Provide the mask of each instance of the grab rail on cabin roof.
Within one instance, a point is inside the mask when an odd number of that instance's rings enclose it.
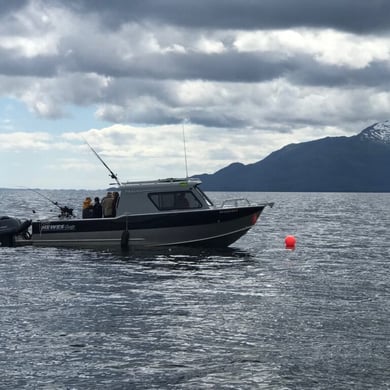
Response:
[[[136,185],[149,185],[170,184],[177,184],[181,183],[190,184],[201,184],[201,181],[197,178],[168,178],[164,179],[147,180],[143,181],[130,181],[122,182],[122,188],[123,186]]]

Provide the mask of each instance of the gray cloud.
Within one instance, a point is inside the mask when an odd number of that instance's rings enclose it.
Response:
[[[57,73],[61,63],[61,59],[57,56],[47,55],[40,55],[33,57],[29,57],[21,56],[19,52],[15,50],[8,50],[0,49],[0,74],[10,76],[25,76],[48,77],[52,77]]]
[[[129,78],[141,80],[137,84],[137,90],[145,89],[145,93],[153,93],[153,87],[146,80],[154,81],[165,80],[205,80],[219,82],[237,82],[256,83],[270,81],[279,78],[285,78],[298,85],[328,86],[332,87],[349,86],[376,86],[380,89],[387,90],[390,77],[390,68],[386,61],[376,61],[363,68],[355,69],[345,65],[323,63],[310,56],[303,54],[287,57],[279,57],[271,53],[241,53],[233,51],[216,54],[194,53],[140,54],[128,60],[117,56],[99,52],[95,53],[84,53],[81,46],[68,56],[37,56],[33,58],[26,58],[3,52],[3,60],[0,64],[0,72],[6,75],[51,77],[59,73],[94,73],[104,76],[115,78]],[[127,95],[132,92],[127,90]]]
[[[286,78],[296,85],[316,86],[340,88],[373,87],[379,90],[387,91],[390,86],[390,70],[388,63],[380,61],[371,64],[365,68],[357,69],[352,69],[346,66],[335,66],[319,63],[306,56],[303,56],[296,59],[295,63],[291,66],[290,71],[286,74]]]
[[[225,35],[226,50],[219,53],[203,53],[187,47],[185,52],[147,52],[142,41],[141,26],[127,33],[117,32],[122,39],[120,43],[115,35],[108,37],[102,31],[100,37],[90,26],[94,19],[83,18],[83,14],[96,15],[103,25],[107,19],[114,21],[117,30],[121,21],[142,23],[148,20],[157,20],[187,27],[200,27],[215,30],[219,28],[231,29],[238,28],[286,28],[297,26],[335,27],[348,30],[363,32],[353,25],[368,26],[367,31],[389,27],[387,17],[390,3],[385,1],[335,0],[324,2],[314,2],[310,0],[264,0],[257,2],[246,0],[201,0],[186,2],[177,0],[155,1],[150,0],[128,1],[82,0],[63,3],[55,0],[41,0],[40,5],[67,7],[83,22],[82,26],[75,24],[75,29],[69,31],[58,40],[56,53],[40,53],[28,56],[16,49],[1,49],[0,72],[5,75],[51,77],[62,72],[68,73],[91,72],[106,76],[161,80],[177,80],[196,79],[216,81],[251,82],[261,82],[281,77],[290,78],[297,83],[320,85],[365,85],[373,85],[388,77],[387,65],[373,62],[368,68],[356,70],[337,64],[324,64],[304,54],[284,56],[276,51],[238,52]],[[18,0],[13,7],[3,5],[5,11],[19,9],[28,2]],[[191,45],[190,35],[182,31],[180,45]],[[35,23],[44,35],[48,26],[40,21]],[[9,23],[5,25],[10,30],[17,25],[21,31],[27,26]],[[160,38],[159,27],[149,32]],[[27,40],[31,31],[24,31]],[[169,41],[169,36],[161,39]],[[35,35],[39,37],[39,29]]]
[[[157,0],[115,0],[108,2],[104,0],[78,0],[71,2],[73,9],[78,12],[87,13],[95,13],[101,15],[102,22],[112,27],[117,26],[118,22],[123,23],[131,21],[147,20],[190,28],[235,29],[265,29],[294,28],[302,26],[324,28],[332,28],[359,33],[385,31],[389,30],[388,16],[390,12],[390,3],[385,0],[330,0],[324,1],[302,0],[260,0],[255,2],[251,0],[198,0],[194,1],[168,0],[161,1]]]
[[[250,53],[229,52],[218,54],[190,53],[148,54],[140,55],[128,61],[118,58],[115,62],[112,57],[102,56],[98,54],[92,58],[87,58],[82,54],[76,58],[69,57],[62,63],[62,67],[68,67],[68,71],[92,72],[115,77],[129,77],[149,79],[173,79],[177,80],[194,79],[204,79],[217,81],[258,82],[279,77],[289,66],[290,61],[273,59],[272,55],[266,56]]]
[[[354,69],[344,65],[337,65],[322,63],[307,55],[298,55],[278,58],[274,53],[241,53],[234,51],[217,54],[193,53],[141,54],[127,60],[122,58],[116,54],[83,51],[83,47],[74,46],[71,54],[45,55],[38,55],[34,57],[26,57],[14,50],[8,50],[0,49],[0,74],[10,76],[33,76],[45,78],[50,78],[60,74],[94,73],[115,78],[131,78],[141,80],[137,84],[138,93],[145,89],[144,93],[156,93],[151,85],[145,80],[206,80],[218,82],[240,82],[255,83],[268,81],[283,77],[299,85],[308,85],[338,87],[343,86],[376,86],[380,89],[388,89],[390,77],[390,68],[386,61],[377,61],[364,68]],[[132,91],[121,91],[128,94]]]
[[[356,115],[384,114],[388,108],[383,97],[378,109],[366,97],[356,96],[366,89],[374,96],[388,91],[390,76],[389,56],[386,51],[388,41],[370,43],[374,36],[387,38],[389,2],[385,1],[335,0],[320,2],[309,0],[236,0],[157,1],[145,0],[124,1],[82,0],[65,2],[57,0],[19,1],[7,6],[0,5],[1,17],[4,23],[0,29],[0,88],[8,94],[22,100],[40,117],[57,118],[66,114],[63,107],[69,104],[85,106],[98,105],[96,116],[110,122],[162,124],[178,123],[188,118],[194,123],[215,128],[260,128],[265,122],[280,121],[279,129],[295,124],[313,125],[330,121],[335,124],[343,115],[350,118],[350,101],[357,107],[362,100],[371,110],[360,110]],[[298,34],[281,37],[267,36],[265,30],[275,28],[277,32],[302,27]],[[357,33],[332,36],[316,36],[321,28],[329,28]],[[256,33],[246,42],[243,36],[243,30]],[[315,28],[309,38],[303,34],[311,27]],[[339,103],[337,107],[327,102],[326,97]],[[360,46],[369,42],[367,51]],[[343,47],[336,47],[341,39]],[[370,51],[378,43],[378,49]],[[350,52],[342,53],[351,46]]]
[[[0,15],[4,16],[16,12],[27,4],[28,4],[29,0],[14,0],[10,1],[4,0],[0,2]]]

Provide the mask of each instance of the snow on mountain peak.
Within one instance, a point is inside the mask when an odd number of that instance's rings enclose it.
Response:
[[[377,123],[367,128],[360,133],[361,138],[383,143],[388,144],[390,144],[390,121],[388,120],[386,121]]]

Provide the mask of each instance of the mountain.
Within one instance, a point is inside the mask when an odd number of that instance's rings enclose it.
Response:
[[[246,165],[239,163],[234,163],[212,174],[196,175],[203,181],[202,188],[207,191],[282,191],[313,192],[390,192],[390,120],[382,123],[377,123],[365,129],[357,135],[349,137],[328,137],[308,142],[287,145],[281,149],[272,153],[262,160],[252,164]]]

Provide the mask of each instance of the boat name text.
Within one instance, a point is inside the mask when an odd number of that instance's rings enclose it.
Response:
[[[74,231],[76,230],[76,226],[75,225],[63,224],[43,224],[41,228],[41,231]]]

